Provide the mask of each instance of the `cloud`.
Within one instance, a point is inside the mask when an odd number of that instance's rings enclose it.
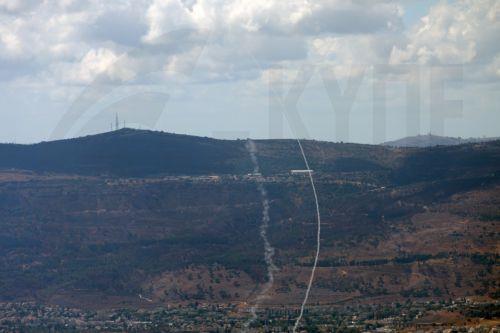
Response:
[[[88,51],[79,63],[71,63],[66,66],[62,66],[58,69],[61,80],[65,81],[69,83],[86,84],[90,83],[98,76],[104,77],[112,81],[125,81],[133,77],[134,73],[124,66],[113,66],[117,61],[119,56],[117,55],[111,50],[103,48],[93,49]]]
[[[194,21],[194,13],[181,0],[165,0],[161,1],[155,0],[149,7],[146,14],[148,27],[148,32],[143,38],[144,41],[149,42],[153,42],[158,38],[174,30],[190,28],[191,29],[198,28]]]
[[[382,1],[361,2],[357,1],[323,0],[312,2],[300,0],[284,1],[277,0],[231,1],[209,0],[188,1],[176,0],[154,0],[148,8],[146,16],[148,31],[142,39],[146,44],[156,44],[165,34],[181,29],[192,29],[205,36],[208,41],[201,60],[197,67],[197,74],[204,79],[221,80],[249,79],[261,77],[261,72],[285,62],[295,62],[308,61],[308,57],[315,51],[311,47],[311,40],[317,38],[326,40],[333,35],[341,43],[351,43],[356,46],[354,61],[371,63],[383,56],[386,63],[392,46],[386,34],[383,38],[374,38],[378,33],[395,34],[402,29],[401,19],[403,12],[400,6],[392,2]],[[175,55],[169,62],[166,68],[179,67],[184,55]],[[357,59],[359,55],[370,55],[375,53],[377,57],[370,59]],[[360,49],[364,46],[377,49],[373,51]],[[344,51],[341,59],[348,59],[348,54]],[[190,40],[185,38],[177,41],[182,44]]]
[[[18,13],[24,11],[31,9],[37,5],[39,1],[35,0],[0,0],[0,11],[1,11],[12,14]]]
[[[25,59],[31,61],[34,59],[38,62],[50,62],[57,58],[61,53],[63,44],[67,47],[71,45],[83,44],[79,39],[80,32],[83,26],[92,21],[92,12],[86,11],[67,11],[63,8],[50,2],[44,2],[36,8],[36,12],[22,12],[16,15],[12,15],[0,14],[0,58],[5,59]],[[82,53],[78,52],[72,52],[77,56]]]
[[[461,0],[451,3],[443,2],[431,8],[429,14],[422,18],[418,24],[407,34],[407,44],[403,47],[393,47],[390,62],[396,64],[403,63],[417,63],[426,65],[441,64],[482,64],[490,66],[500,51],[500,45],[497,40],[500,35],[500,2],[493,0],[476,1],[472,0]]]
[[[432,7],[429,13],[408,31],[402,24],[403,6],[394,1],[328,0],[252,0],[145,0],[112,2],[63,0],[57,1],[0,0],[0,80],[7,81],[22,77],[18,82],[38,81],[62,85],[84,85],[99,77],[120,84],[132,78],[153,72],[163,72],[166,79],[180,73],[192,75],[192,82],[255,80],[266,76],[282,66],[298,68],[304,64],[321,62],[332,67],[339,78],[347,78],[353,74],[351,67],[393,63],[448,64],[453,63],[477,65],[482,67],[473,73],[476,81],[499,79],[499,55],[500,44],[495,41],[500,34],[499,21],[500,2],[492,0],[475,1],[463,0],[451,3],[442,2]]]
[[[231,80],[255,78],[260,76],[259,72],[277,65],[281,62],[306,60],[311,53],[311,39],[316,38],[326,38],[333,34],[354,37],[343,40],[359,46],[376,46],[369,42],[370,36],[380,32],[400,31],[402,11],[399,5],[385,1],[362,2],[358,1],[320,0],[313,2],[301,0],[282,1],[278,0],[232,1],[210,0],[146,0],[113,2],[62,0],[56,1],[0,0],[0,58],[3,62],[1,79],[7,80],[21,74],[25,82],[30,73],[34,80],[42,78],[63,84],[87,84],[93,76],[104,74],[119,81],[129,75],[105,72],[102,66],[112,63],[118,56],[131,50],[144,49],[148,59],[141,61],[136,55],[133,71],[141,72],[141,63],[149,70],[149,47],[153,45],[164,45],[158,52],[163,52],[163,63],[154,66],[170,71],[184,68],[183,62],[191,63],[190,53],[197,54],[200,47],[204,47],[203,60],[199,62],[198,72],[202,79]],[[169,35],[173,42],[166,42],[165,35]],[[348,53],[344,51],[340,57],[347,59]],[[196,32],[186,33],[186,28]],[[16,70],[6,67],[16,66]]]
[[[189,27],[194,29],[211,31],[212,33],[241,31],[268,34],[296,34],[307,35],[327,33],[353,34],[362,33],[373,33],[378,31],[397,30],[402,28],[402,8],[394,3],[375,1],[367,2],[331,0],[308,1],[300,0],[283,1],[277,0],[256,0],[252,1],[242,0],[230,1],[208,0],[200,0],[188,3],[181,0],[154,0],[148,9],[147,14],[149,30],[144,40],[150,41],[165,33],[174,29]]]
[[[141,38],[147,33],[148,27],[146,23],[146,14],[145,9],[148,5],[143,1],[133,1],[130,5],[124,6],[111,6],[102,10],[100,14],[95,19],[93,23],[83,27],[82,38],[95,41],[102,42],[112,41],[115,43],[131,47],[138,47],[141,43]]]
[[[369,2],[329,1],[315,3],[313,7],[304,18],[297,23],[297,30],[310,34],[332,33],[343,34],[371,34],[382,31],[398,31],[402,29],[402,8],[394,3]]]

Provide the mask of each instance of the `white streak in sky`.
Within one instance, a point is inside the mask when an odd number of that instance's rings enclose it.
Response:
[[[267,267],[267,281],[263,286],[255,301],[254,305],[251,307],[250,312],[252,316],[244,325],[243,331],[246,332],[249,326],[257,317],[256,311],[259,306],[273,285],[274,283],[274,273],[277,269],[273,261],[273,258],[275,251],[268,240],[267,233],[269,226],[270,219],[269,212],[270,207],[267,192],[265,188],[261,174],[257,157],[257,148],[255,144],[252,140],[248,139],[246,146],[251,158],[254,168],[253,172],[257,182],[257,186],[262,198],[262,205],[263,209],[262,214],[262,222],[260,226],[260,236],[264,244],[264,257]]]
[[[295,333],[301,320],[302,320],[304,309],[307,303],[315,274],[320,251],[321,235],[321,219],[318,198],[313,177],[311,172],[309,172],[309,179],[313,192],[315,201],[317,220],[317,229],[316,252],[314,262],[306,292],[301,306],[300,313],[294,324],[293,333]],[[284,100],[282,98],[278,98],[275,96],[281,96],[281,92],[274,89],[269,85],[271,93],[270,97],[274,98],[281,106],[285,111],[283,113],[297,142],[307,170],[311,170],[306,156],[300,140],[296,132],[297,119],[290,118],[289,112],[287,112],[289,106],[285,104]],[[250,55],[250,57],[257,66],[262,69],[262,67],[254,56]],[[297,98],[300,96],[301,86],[297,85],[299,94]],[[298,94],[296,90],[294,94]]]

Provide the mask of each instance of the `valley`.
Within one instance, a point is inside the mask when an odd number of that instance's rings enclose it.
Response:
[[[3,169],[0,173],[0,301],[16,304],[22,302],[94,311],[108,311],[121,308],[151,310],[158,308],[187,307],[193,304],[235,307],[238,316],[245,318],[267,276],[259,230],[262,209],[261,199],[243,141],[207,141],[192,137],[177,138],[171,143],[160,134],[129,130],[123,130],[99,136],[57,142],[57,151],[65,151],[67,161],[87,159],[81,170],[62,161],[57,167],[20,158],[24,149],[39,149],[33,146],[16,151],[14,146],[1,146]],[[318,267],[309,302],[310,307],[349,307],[449,301],[468,298],[496,301],[499,297],[500,145],[499,141],[433,148],[401,148],[306,141],[304,147],[313,168],[322,218],[321,250]],[[274,260],[278,268],[273,286],[263,301],[261,309],[281,308],[296,309],[302,300],[313,261],[316,231],[314,202],[308,176],[289,172],[302,167],[295,142],[284,140],[256,141],[265,186],[269,195],[271,220],[268,235],[275,252]],[[158,140],[161,144],[137,157],[134,149],[122,150],[121,156],[91,155],[79,145],[99,146],[100,141],[122,148],[135,135],[138,141]],[[136,158],[147,166],[150,161],[162,159],[163,170],[137,168]],[[210,157],[198,159],[195,154],[210,143]],[[158,155],[166,143],[177,160]],[[52,154],[49,142],[41,147]],[[189,169],[180,168],[192,160]]]

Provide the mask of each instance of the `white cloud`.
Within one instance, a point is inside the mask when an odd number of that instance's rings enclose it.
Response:
[[[92,17],[92,13],[84,11],[72,12],[67,12],[63,10],[58,6],[49,2],[45,2],[37,8],[36,13],[21,13],[17,15],[5,15],[0,14],[0,57],[5,59],[14,58],[23,58],[31,61],[34,58],[40,62],[46,61],[51,62],[58,53],[52,54],[51,51],[55,45],[70,45],[83,44],[78,40],[81,27],[91,22]]]
[[[500,34],[500,2],[493,0],[460,0],[452,3],[443,2],[431,8],[430,12],[415,26],[407,36],[408,42],[406,46],[401,48],[395,46],[391,55],[391,62],[396,64],[403,63],[436,64],[485,64],[490,62],[498,55],[500,48],[498,41]]]
[[[128,89],[141,85],[171,85],[189,92],[189,87],[242,86],[250,87],[244,94],[255,95],[254,101],[267,101],[265,81],[275,82],[281,74],[285,83],[293,82],[300,68],[309,65],[317,65],[322,74],[346,81],[351,77],[365,75],[365,83],[370,84],[369,67],[380,64],[464,64],[464,82],[475,88],[470,91],[484,91],[477,84],[494,91],[500,83],[500,45],[497,41],[499,33],[500,2],[492,0],[439,0],[421,20],[408,29],[403,26],[405,2],[393,0],[127,0],[114,1],[82,0],[0,0],[0,86],[19,95],[19,100],[28,101],[22,94],[35,92],[42,99],[56,95],[58,100],[66,98],[68,103],[83,86],[102,79],[109,85],[127,85]],[[402,74],[392,67],[392,74],[400,79]],[[180,87],[176,80],[186,83],[187,87]],[[219,93],[223,98],[228,91],[224,90]],[[388,95],[401,94],[392,90]],[[487,101],[480,105],[495,105]],[[195,92],[189,98],[196,99]]]
[[[33,8],[38,2],[37,0],[0,0],[0,11],[4,11],[10,13],[15,13]]]
[[[212,0],[145,0],[113,2],[62,0],[58,1],[0,0],[0,56],[5,66],[15,64],[31,70],[33,79],[53,75],[52,81],[61,80],[62,84],[89,82],[91,76],[103,71],[98,68],[120,54],[129,50],[145,48],[156,43],[164,43],[162,37],[178,29],[191,28],[198,32],[191,34],[179,33],[170,34],[169,38],[174,40],[164,47],[163,67],[169,70],[176,66],[182,68],[182,58],[189,55],[191,49],[202,47],[208,38],[209,44],[204,53],[206,59],[199,64],[204,78],[231,79],[258,77],[260,71],[285,61],[301,61],[307,59],[311,51],[311,38],[327,38],[331,33],[355,37],[343,40],[359,48],[377,46],[369,41],[373,34],[380,31],[399,31],[402,12],[400,6],[387,1],[373,1],[365,4],[358,1],[320,0],[313,2],[302,0],[283,1],[279,0],[238,0],[234,1]],[[10,78],[17,73],[27,76],[26,70],[9,70],[9,75],[0,75],[3,79]],[[349,53],[343,49],[342,59],[348,59]],[[61,75],[61,70],[69,70],[68,76]],[[111,75],[116,78],[128,77],[128,75]],[[359,52],[367,57],[373,52]]]
[[[111,50],[103,48],[89,50],[81,61],[75,64],[71,64],[65,69],[63,65],[64,72],[60,73],[61,79],[70,82],[88,84],[99,75],[113,81],[125,81],[133,77],[134,73],[129,70],[124,66],[114,66],[119,57]]]
[[[468,63],[483,66],[474,73],[476,81],[499,79],[499,44],[496,40],[500,34],[499,22],[500,2],[492,0],[463,0],[451,3],[442,2],[437,5],[410,30],[405,31],[402,24],[403,10],[401,5],[394,1],[326,0],[233,0],[126,0],[114,2],[64,0],[56,1],[0,0],[0,80],[14,80],[17,76],[28,82],[30,78],[61,85],[83,85],[100,76],[114,82],[123,82],[138,75],[161,71],[170,76],[191,71],[195,62],[200,57],[192,77],[194,82],[215,81],[253,80],[264,77],[271,77],[274,69],[284,66],[295,69],[307,62],[328,64],[340,79],[357,74],[350,68],[389,63],[414,63],[429,64]],[[190,27],[193,31],[177,30]]]
[[[103,72],[103,67],[113,62],[125,49],[122,45],[123,40],[116,40],[103,38],[103,31],[110,31],[111,22],[108,17],[100,22],[99,19],[111,13],[118,15],[127,9],[132,12],[136,5],[130,7],[124,2],[104,4],[97,1],[84,1],[63,0],[59,1],[38,1],[30,7],[29,1],[8,1],[0,4],[12,11],[8,13],[0,13],[0,80],[14,80],[16,74],[23,76],[23,82],[27,82],[30,75],[35,80],[49,81],[55,84],[80,84],[90,81],[91,77]],[[105,73],[110,79],[120,80],[128,76],[122,72],[111,73]],[[128,21],[136,25],[138,21],[127,16]],[[130,36],[124,28],[123,35]],[[140,44],[140,34],[136,39]],[[140,11],[135,11],[137,15],[141,15]],[[29,7],[34,11],[26,11]],[[89,31],[90,27],[97,30]],[[19,68],[14,71],[13,66]],[[139,1],[134,3],[139,6]],[[13,13],[14,9],[19,12]]]
[[[396,30],[401,28],[402,7],[390,2],[378,1],[365,2],[338,0],[320,0],[316,1],[296,0],[285,1],[277,0],[241,0],[231,1],[209,0],[198,0],[193,5],[181,0],[154,0],[148,9],[147,14],[149,30],[144,40],[150,41],[172,30],[186,28],[211,31],[212,33],[241,31],[258,33],[287,34],[357,33],[372,33],[377,31]]]
[[[165,49],[163,67],[170,70],[175,67],[182,68],[183,57],[188,56],[191,49],[200,47],[209,40],[203,57],[210,58],[201,64],[207,71],[212,70],[215,77],[236,79],[239,75],[247,79],[250,71],[266,70],[283,62],[320,61],[325,59],[335,65],[393,63],[447,64],[452,63],[482,63],[490,74],[498,75],[498,56],[500,45],[496,40],[500,34],[500,2],[492,0],[463,0],[451,3],[439,3],[412,29],[405,34],[401,21],[403,13],[402,6],[392,1],[322,0],[313,1],[299,0],[237,0],[233,1],[213,0],[145,0],[112,2],[63,0],[59,1],[0,0],[0,9],[9,12],[0,13],[0,58],[6,64],[16,64],[49,75],[54,68],[72,68],[89,66],[88,70],[80,69],[77,76],[84,79],[71,82],[85,82],[113,57],[128,50],[145,48],[158,42],[161,37],[178,29],[189,28],[196,30],[197,34],[172,34],[173,41]],[[89,61],[92,55],[103,59]]]
[[[489,66],[489,71],[495,75],[500,78],[500,54],[497,54],[490,65]]]

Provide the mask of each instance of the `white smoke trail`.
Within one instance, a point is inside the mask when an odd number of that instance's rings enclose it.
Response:
[[[321,241],[321,219],[318,198],[313,177],[311,172],[309,172],[309,177],[314,196],[317,216],[317,232],[316,251],[315,258],[306,292],[301,306],[300,313],[294,324],[293,333],[295,333],[302,319],[305,307],[307,303],[315,274],[320,251]],[[300,140],[295,127],[296,121],[294,118],[290,119],[288,112],[282,112],[290,127],[290,129],[297,142],[307,170],[311,170]],[[270,86],[270,90],[273,94],[269,95],[274,97],[283,110],[287,110],[287,106],[282,98],[278,98],[275,96],[281,96],[281,93]],[[254,56],[250,54],[250,59],[262,70],[263,68]],[[298,84],[296,88],[302,88]]]
[[[257,186],[262,198],[262,205],[263,209],[262,214],[262,222],[260,226],[260,236],[264,244],[264,257],[267,267],[267,281],[263,286],[254,303],[250,310],[252,317],[244,323],[243,333],[247,331],[250,325],[257,317],[256,311],[267,294],[274,284],[274,273],[277,269],[273,261],[273,258],[275,251],[268,240],[267,233],[269,226],[270,219],[269,212],[270,207],[267,192],[265,188],[261,174],[257,157],[257,148],[255,144],[252,140],[248,139],[246,146],[251,158],[254,168],[253,172],[257,182]]]
[[[315,258],[313,266],[305,295],[305,296],[301,305],[300,313],[295,322],[293,329],[293,333],[296,333],[299,324],[302,319],[305,307],[307,303],[314,278],[317,266],[320,251],[321,239],[320,241],[321,231],[321,218],[320,214],[318,198],[313,177],[311,171],[308,172],[310,181],[313,191],[315,201],[317,218],[317,234],[316,251]],[[304,161],[306,166],[307,170],[311,170],[307,159],[305,154],[301,143],[299,139],[297,139],[298,144]]]

